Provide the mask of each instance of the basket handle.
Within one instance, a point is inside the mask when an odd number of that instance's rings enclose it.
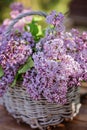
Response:
[[[30,11],[32,12],[28,12],[20,14],[19,16],[14,19],[13,20],[9,26],[7,28],[4,34],[6,36],[8,36],[10,33],[12,29],[12,28],[21,18],[32,15],[37,15],[45,17],[47,17],[47,14],[45,12],[39,11]]]

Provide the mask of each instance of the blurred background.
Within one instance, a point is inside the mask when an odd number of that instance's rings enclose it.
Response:
[[[73,26],[78,27],[83,30],[85,30],[83,29],[87,30],[87,0],[0,0],[0,25],[4,19],[10,17],[9,12],[10,12],[10,8],[9,8],[11,3],[14,2],[19,2],[23,3],[24,6],[32,9],[33,10],[42,10],[46,12],[51,12],[49,11],[55,10],[59,12],[61,12],[65,14],[69,14],[67,16],[67,25],[71,27]]]

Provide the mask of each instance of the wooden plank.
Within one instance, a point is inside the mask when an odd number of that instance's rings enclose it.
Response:
[[[52,128],[52,130],[78,130],[76,129],[83,130],[87,130],[87,104],[83,104],[85,105],[82,105],[80,112],[77,117],[74,117],[76,118],[72,121],[67,122],[63,122],[63,124],[61,124],[56,128]],[[0,106],[0,130],[32,130],[29,126],[23,123],[19,124],[17,123],[15,119],[13,119],[5,109],[3,106]]]

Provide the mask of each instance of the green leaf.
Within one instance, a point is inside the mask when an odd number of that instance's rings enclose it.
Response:
[[[44,37],[43,29],[42,29],[41,25],[39,25],[38,21],[39,21],[38,17],[37,19],[33,19],[31,23],[30,23],[25,26],[25,30],[31,32],[32,36],[33,36],[35,41],[37,42],[43,37]]]
[[[0,64],[0,79],[4,74],[4,72]]]
[[[37,36],[40,35],[42,35],[43,34],[41,25],[38,25],[38,32]]]
[[[19,69],[18,74],[20,74],[24,73],[33,67],[34,67],[34,63],[31,57],[29,57],[26,63],[26,65],[25,63],[21,69]]]
[[[22,67],[22,68],[19,69],[17,74],[16,75],[12,84],[11,83],[11,87],[14,87],[16,84],[19,79],[20,81],[21,75],[21,74],[26,72],[28,70],[34,66],[34,63],[31,57],[29,57],[27,61]]]
[[[37,34],[39,30],[38,29],[38,25],[35,23],[33,22],[29,24],[30,28],[30,32],[31,32],[33,36],[37,36],[35,35]]]

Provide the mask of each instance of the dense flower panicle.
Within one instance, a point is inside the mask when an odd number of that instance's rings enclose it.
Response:
[[[23,4],[19,2],[15,2],[11,4],[10,8],[13,10],[21,12],[24,8]]]
[[[14,66],[14,65],[18,66],[25,63],[25,62],[30,55],[31,55],[32,51],[31,47],[30,46],[30,42],[31,42],[32,42],[31,36],[30,34],[28,35],[28,32],[27,34],[28,36],[30,35],[30,39],[28,39],[29,40],[31,40],[29,43],[29,41],[27,41],[27,37],[26,36],[25,34],[25,38],[23,33],[23,38],[21,37],[19,41],[16,41],[19,39],[15,40],[17,39],[14,40],[14,37],[10,37],[12,38],[8,41],[6,42],[8,43],[4,45],[2,42],[0,54],[0,65],[1,63],[2,67],[8,65],[9,63],[10,66]],[[5,50],[3,51],[2,49],[3,45],[5,46]],[[28,42],[27,45],[26,42]]]
[[[24,26],[28,23],[32,21],[32,16],[29,16],[22,19],[18,22],[17,23],[14,27],[12,32],[6,37],[4,34],[8,26],[12,21],[14,19],[21,13],[23,13],[31,11],[30,9],[26,9],[21,3],[17,2],[16,2],[11,5],[11,14],[10,12],[11,18],[9,19],[5,19],[0,27],[0,64],[2,67],[4,72],[4,76],[0,78],[0,95],[4,95],[3,94],[6,90],[7,86],[8,86],[14,81],[15,75],[16,75],[19,68],[25,63],[28,58],[32,53],[32,48],[30,48],[34,46],[34,40],[31,34],[32,33],[26,32],[24,30]],[[19,30],[16,34],[15,30]]]
[[[50,14],[50,15],[47,16],[46,21],[47,23],[52,24],[53,24],[54,19],[56,15],[56,11],[52,11]]]
[[[53,11],[49,14],[51,15],[48,15],[46,19],[47,23],[52,24],[56,26],[61,22],[63,22],[64,18],[64,15],[62,13],[58,13],[58,15],[56,11]]]
[[[47,23],[51,24],[56,28],[54,29],[58,32],[63,32],[65,29],[63,22],[64,22],[64,15],[62,13],[58,13],[55,11],[53,11],[49,14],[51,15],[48,15],[46,19]]]
[[[38,42],[36,46],[37,50],[37,53],[33,54],[34,65],[34,69],[29,71],[24,75],[24,79],[23,84],[27,89],[27,91],[32,98],[37,100],[41,98],[42,97],[46,98],[49,102],[55,102],[61,104],[65,104],[66,102],[66,97],[68,88],[71,87],[79,86],[80,85],[80,81],[82,81],[83,70],[80,63],[79,63],[77,59],[78,55],[78,52],[81,52],[81,48],[83,51],[83,49],[82,45],[87,42],[84,42],[86,37],[86,33],[84,33],[84,41],[82,39],[79,35],[79,32],[76,30],[75,29],[68,33],[69,32],[64,32],[64,30],[61,31],[59,28],[64,26],[63,24],[63,20],[64,18],[62,14],[56,14],[56,12],[54,11],[48,16],[47,17],[47,22],[50,24],[54,25],[54,27],[52,30],[51,28],[47,30],[46,35],[43,39],[41,39],[39,43]],[[86,53],[85,50],[84,53]],[[79,55],[82,56],[82,54]],[[86,56],[85,54],[84,57]],[[33,79],[32,77],[33,75]]]
[[[59,57],[60,56],[64,54],[65,52],[64,44],[63,40],[59,38],[60,39],[56,39],[50,40],[44,43],[43,48],[43,50],[46,56],[53,59],[57,60]]]
[[[15,41],[10,41],[12,42],[9,42],[6,48],[6,51],[4,55],[2,53],[1,58],[3,58],[1,65],[4,66],[5,63],[5,65],[10,64],[11,66],[15,65],[17,65],[20,64],[18,65],[24,64],[24,63],[28,57],[31,53],[32,52],[30,46],[28,45],[24,45]]]
[[[34,46],[34,42],[35,42],[33,37],[31,33],[27,32],[23,32],[22,36],[22,40],[23,39],[30,44],[31,48],[32,47]]]
[[[1,40],[1,47],[0,48],[0,49],[4,50],[2,48],[6,47],[6,43],[7,45],[9,41],[16,41],[20,43],[20,42],[24,42],[24,44],[28,44],[32,47],[33,47],[35,42],[33,37],[30,32],[27,32],[25,31],[21,33],[22,32],[18,31],[16,32],[15,30],[13,31],[7,36],[6,37],[3,33],[1,36],[2,37],[0,38],[4,40]],[[6,38],[4,38],[4,37],[5,37]]]
[[[0,79],[1,85],[1,93],[0,95],[4,95],[3,94],[6,90],[4,89],[7,89],[7,85],[8,86],[13,82],[19,68],[25,63],[26,63],[27,60],[32,53],[32,50],[31,45],[35,43],[34,42],[33,38],[31,34],[27,32],[23,32],[23,34],[19,33],[21,32],[15,33],[14,32],[10,34],[8,38],[3,41],[0,47],[0,64],[2,67],[4,71],[4,76]],[[5,84],[2,84],[3,83]]]
[[[74,59],[76,61],[80,64],[80,66],[83,71],[81,78],[82,78],[82,79],[87,81],[87,32],[83,32],[82,34],[77,30],[76,29],[72,29],[71,33],[67,33],[66,36],[65,42],[65,46],[67,53],[67,54],[71,55]]]
[[[27,90],[27,91],[32,98],[36,100],[41,99],[43,97],[45,98],[50,102],[65,103],[65,99],[66,101],[65,97],[67,90],[65,83],[64,81],[64,86],[59,86],[59,87],[58,89],[58,85],[54,80],[53,82],[53,78],[51,79],[50,80],[51,75],[50,77],[43,73],[40,74],[39,72],[38,75],[36,70],[31,70],[33,71],[28,71],[25,76],[24,79],[23,85],[26,86]],[[53,84],[54,82],[54,86]],[[62,95],[63,93],[64,95]],[[65,91],[65,94],[64,93]]]
[[[79,64],[69,55],[67,55],[65,50],[64,49],[63,40],[59,39],[53,39],[55,40],[50,40],[44,43],[43,42],[43,46],[42,50],[38,51],[37,53],[33,55],[35,70],[31,71],[33,70],[27,72],[24,77],[24,81],[23,84],[27,89],[28,93],[30,94],[33,99],[40,99],[41,97],[41,95],[46,98],[49,102],[55,102],[60,104],[64,104],[66,101],[66,97],[68,86],[69,84],[70,86],[74,85],[75,86],[78,82],[79,84],[79,75],[83,72],[82,71]],[[75,76],[78,76],[77,80],[75,81],[73,80],[77,77]],[[68,85],[68,81],[70,80],[70,78],[71,76],[72,78]],[[32,72],[33,74],[33,78],[29,75],[31,75]],[[64,53],[59,53],[62,52]]]
[[[54,40],[55,36],[55,35],[52,34],[51,36],[50,31],[49,33],[47,29],[46,34],[46,36],[40,40],[41,41],[37,43],[36,46],[37,51],[41,51],[43,48],[44,43],[51,40]]]

